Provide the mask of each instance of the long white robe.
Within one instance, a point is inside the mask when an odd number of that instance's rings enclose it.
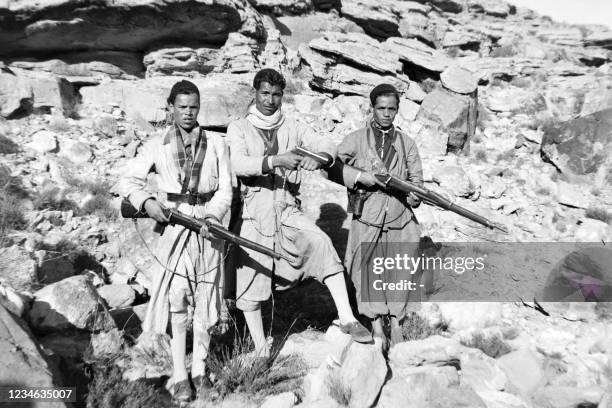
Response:
[[[181,193],[178,168],[174,161],[170,139],[174,132],[174,127],[169,127],[165,132],[147,142],[136,157],[127,164],[125,174],[118,184],[117,189],[122,196],[127,197],[136,208],[141,209],[148,198],[155,198],[167,208],[174,208],[187,215],[202,219],[207,215],[212,215],[221,221],[229,208],[232,196],[231,173],[228,149],[223,138],[213,132],[206,132],[207,140],[207,148],[201,171],[197,193],[213,193],[209,201],[200,205],[179,204],[167,202],[163,193]],[[180,226],[167,226],[163,234],[158,239],[154,249],[155,254],[163,266],[156,262],[154,268],[151,295],[142,331],[166,332],[170,308],[169,297],[171,285],[183,285],[187,282],[180,276],[170,273],[167,269],[184,275],[197,276],[198,284],[195,294],[194,326],[199,324],[203,330],[208,330],[216,324],[221,307],[222,297],[222,257],[223,243],[218,240],[205,240],[199,234],[187,230]],[[153,170],[157,191],[147,191],[147,177]]]

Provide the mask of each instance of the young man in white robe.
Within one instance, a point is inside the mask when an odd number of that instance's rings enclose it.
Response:
[[[197,121],[200,105],[199,89],[190,81],[180,81],[173,86],[167,101],[174,123],[163,132],[145,143],[138,155],[126,166],[126,173],[119,183],[119,191],[136,208],[147,212],[150,217],[161,223],[167,223],[164,208],[174,208],[187,215],[219,224],[229,208],[232,196],[231,174],[228,148],[220,136],[203,131]],[[223,242],[210,238],[206,239],[200,234],[188,230],[181,226],[168,226],[158,239],[154,252],[158,260],[153,271],[153,288],[142,330],[165,333],[170,322],[173,369],[174,397],[181,401],[188,401],[194,397],[186,366],[186,337],[188,305],[193,306],[193,359],[191,369],[193,384],[196,391],[211,385],[206,373],[204,361],[207,357],[211,330],[217,323],[222,304],[221,269]],[[153,171],[157,191],[147,191],[147,176]]]

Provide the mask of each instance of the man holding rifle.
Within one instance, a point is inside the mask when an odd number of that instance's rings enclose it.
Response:
[[[356,290],[359,312],[371,319],[374,336],[382,339],[383,345],[387,343],[383,328],[383,316],[390,316],[391,344],[403,341],[400,322],[406,314],[410,301],[420,301],[420,291],[395,293],[388,292],[376,293],[373,279],[382,279],[388,282],[399,282],[403,279],[409,279],[418,285],[421,271],[405,276],[399,276],[397,271],[391,271],[376,277],[361,269],[362,263],[370,265],[374,257],[394,256],[386,253],[388,242],[402,243],[402,252],[417,255],[420,237],[420,228],[411,208],[420,205],[420,200],[414,193],[404,194],[388,194],[374,174],[389,174],[422,186],[423,178],[421,161],[415,142],[392,124],[399,108],[399,93],[392,85],[382,84],[374,88],[370,94],[373,113],[371,121],[364,127],[348,135],[338,147],[338,160],[345,164],[343,172],[344,183],[349,191],[349,207],[352,207],[353,218],[349,235],[345,260],[346,267]]]
[[[218,224],[229,208],[232,196],[231,173],[228,149],[221,137],[204,132],[196,122],[200,106],[199,89],[190,81],[180,81],[173,86],[167,101],[174,123],[159,136],[149,140],[127,167],[127,172],[118,185],[119,193],[128,199],[135,208],[146,213],[162,225],[169,222],[167,208],[174,208],[184,215],[203,220],[210,224]],[[158,262],[153,271],[153,289],[142,330],[165,333],[170,319],[173,368],[174,396],[179,401],[189,401],[193,395],[185,364],[186,350],[187,311],[189,303],[194,307],[193,322],[193,359],[191,371],[194,388],[200,390],[210,385],[204,369],[210,341],[210,331],[217,322],[222,303],[220,266],[223,242],[209,237],[205,240],[201,234],[170,222],[157,243],[155,252]],[[146,192],[147,177],[151,171],[155,173],[157,193]],[[206,226],[203,232],[207,236]]]
[[[232,169],[241,182],[243,199],[241,236],[269,247],[294,259],[290,261],[283,259],[276,260],[249,250],[240,251],[237,261],[237,307],[243,311],[258,355],[267,356],[269,352],[262,324],[261,303],[270,298],[273,279],[278,288],[288,288],[304,278],[312,277],[324,283],[330,291],[338,311],[341,330],[350,334],[355,341],[368,342],[372,340],[370,333],[355,318],[350,308],[342,264],[329,238],[301,211],[298,197],[300,186],[300,169],[315,170],[322,166],[316,160],[291,152],[294,148],[302,145],[331,159],[335,154],[335,147],[310,128],[284,116],[281,107],[285,80],[281,74],[271,69],[263,69],[254,77],[255,100],[246,117],[230,124],[226,133],[231,152]]]

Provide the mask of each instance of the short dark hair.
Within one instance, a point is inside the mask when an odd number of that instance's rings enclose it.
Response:
[[[253,82],[253,88],[258,91],[262,82],[266,82],[273,86],[276,85],[280,86],[281,90],[284,90],[286,86],[286,81],[282,74],[273,69],[267,68],[259,71],[255,76]]]
[[[196,85],[188,80],[182,80],[174,84],[167,99],[167,104],[174,104],[177,95],[181,94],[185,94],[187,95],[192,94],[196,94],[200,99],[200,94],[198,89]]]
[[[371,91],[370,95],[370,99],[372,106],[375,106],[377,98],[383,96],[395,96],[398,106],[400,101],[400,97],[399,93],[396,88],[392,85],[384,83],[386,84],[381,84],[377,86]]]

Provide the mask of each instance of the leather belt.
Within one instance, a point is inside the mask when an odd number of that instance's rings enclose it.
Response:
[[[193,194],[189,193],[185,194],[171,193],[165,193],[167,202],[182,203],[187,203],[190,205],[196,205],[203,204],[209,201],[213,197],[214,192],[207,193],[197,193]]]

